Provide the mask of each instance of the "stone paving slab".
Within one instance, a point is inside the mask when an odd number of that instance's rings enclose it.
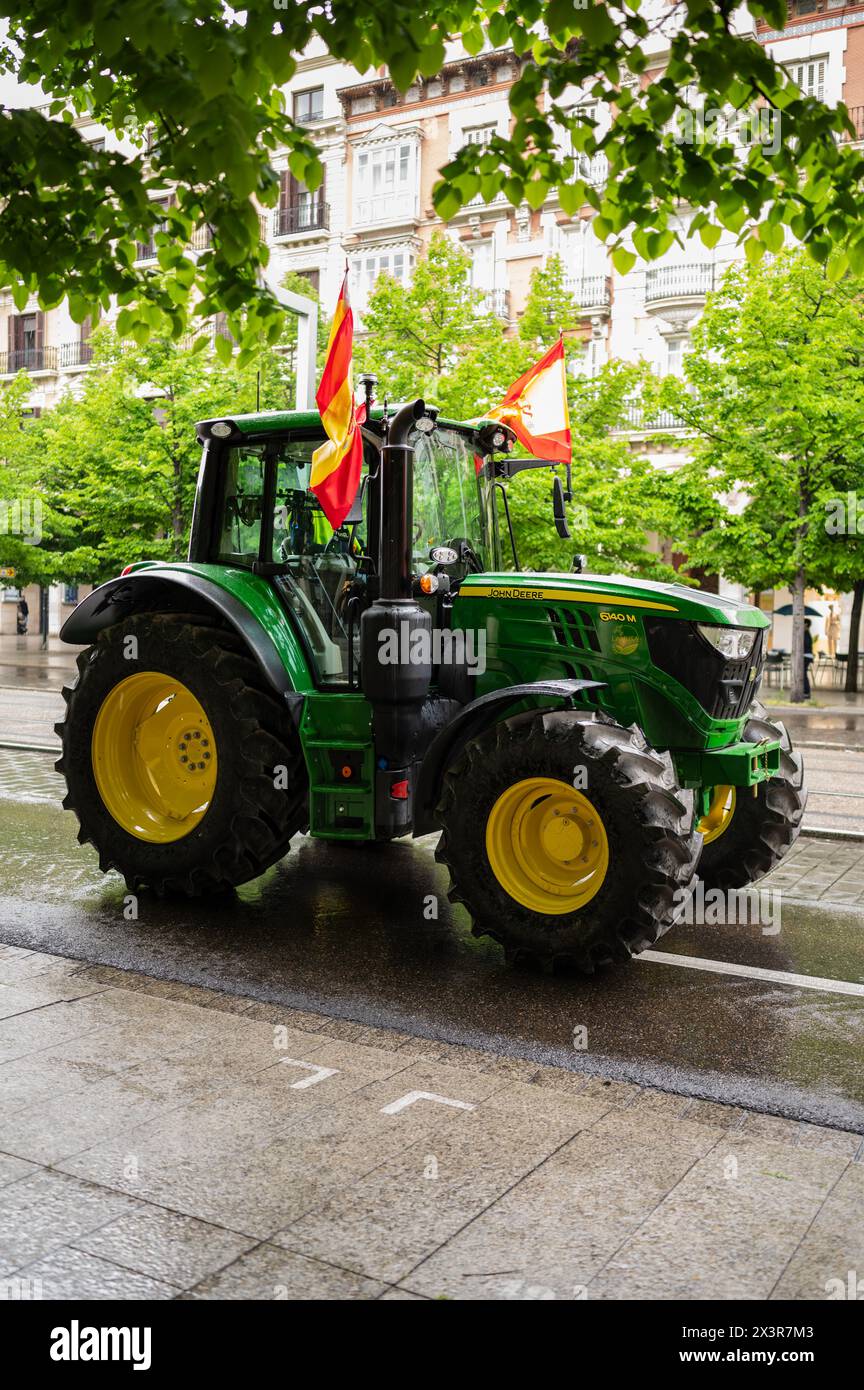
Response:
[[[0,951],[0,1262],[0,1297],[27,1282],[47,1298],[74,1299],[708,1299],[827,1298],[833,1282],[864,1266],[864,1145],[860,1136],[587,1075],[444,1045],[196,988],[176,987],[120,970],[82,965],[16,947]]]

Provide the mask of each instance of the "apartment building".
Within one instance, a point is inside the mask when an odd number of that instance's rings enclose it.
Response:
[[[458,44],[449,44],[442,72],[400,94],[383,71],[359,74],[333,60],[317,39],[303,56],[285,94],[295,119],[307,127],[321,150],[325,179],[314,193],[298,185],[281,156],[279,206],[262,212],[262,226],[276,277],[289,270],[304,275],[317,290],[325,317],[332,311],[347,261],[359,330],[374,282],[383,271],[407,283],[426,242],[441,224],[433,209],[432,190],[440,168],[465,141],[482,145],[510,128],[509,94],[523,61],[507,48],[470,55]],[[647,359],[658,373],[678,373],[706,297],[739,254],[732,238],[724,236],[712,252],[685,237],[693,210],[679,211],[683,243],[651,266],[638,265],[626,277],[616,273],[593,229],[590,207],[568,216],[553,190],[541,209],[514,208],[502,197],[487,203],[479,196],[453,217],[446,230],[470,256],[472,283],[485,294],[485,303],[512,331],[524,307],[531,272],[554,254],[561,256],[570,287],[581,308],[582,351],[575,368],[593,375],[608,358]],[[844,99],[864,137],[864,0],[791,0],[790,26],[780,34],[746,19],[750,33],[784,63],[801,88],[832,103]],[[34,304],[21,313],[0,296],[0,381],[24,369],[33,383],[29,407],[44,410],[89,369],[89,325],[73,325],[64,307],[44,313]],[[686,436],[670,418],[644,422],[634,409],[625,434],[661,468],[674,467],[686,454]],[[565,106],[586,108],[602,124],[606,116],[587,93],[574,89],[560,99]],[[582,158],[583,176],[601,185],[608,174],[604,157]],[[670,35],[657,31],[650,41],[658,68]],[[81,121],[87,139],[116,143],[112,135]],[[656,436],[672,429],[675,446],[660,445]],[[138,247],[141,263],[153,257],[153,246]],[[777,641],[786,640],[781,619]]]

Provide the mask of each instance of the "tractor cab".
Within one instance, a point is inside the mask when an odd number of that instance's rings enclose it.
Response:
[[[382,411],[375,411],[363,429],[363,469],[358,496],[342,527],[334,532],[309,485],[314,451],[326,440],[317,416],[280,417],[269,414],[206,422],[199,427],[204,451],[189,561],[242,569],[269,579],[295,618],[320,685],[351,685],[359,663],[359,613],[377,596],[381,522],[378,488],[385,431]],[[413,450],[412,518],[410,539],[412,580],[417,581],[432,568],[446,574],[454,589],[466,574],[498,567],[499,533],[487,479],[478,477],[477,450],[489,447],[488,431],[435,418],[431,429],[410,428],[407,445]],[[445,565],[433,558],[432,551],[452,552]],[[418,588],[418,599],[437,608]]]

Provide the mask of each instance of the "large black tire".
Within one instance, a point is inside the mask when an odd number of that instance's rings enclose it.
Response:
[[[727,826],[719,837],[704,844],[697,872],[707,888],[738,889],[758,880],[777,866],[798,838],[807,798],[802,756],[794,751],[785,724],[768,719],[763,705],[756,702],[742,737],[753,744],[766,738],[781,739],[780,766],[777,775],[757,785],[756,795],[748,788],[737,788],[734,810]]]
[[[256,664],[238,637],[201,619],[149,614],[136,615],[100,633],[96,644],[78,657],[78,679],[62,692],[67,703],[66,720],[55,726],[62,743],[62,756],[55,766],[66,778],[68,793],[62,805],[75,813],[80,824],[78,840],[96,847],[102,872],[117,869],[133,892],[147,887],[160,895],[174,893],[192,896],[229,889],[259,875],[288,851],[290,839],[307,824],[308,781],[299,741],[287,711],[266,686]],[[169,843],[151,843],[127,832],[109,812],[100,795],[93,770],[91,742],[96,717],[108,693],[131,674],[158,671],[183,683],[201,704],[212,727],[218,753],[216,781],[209,807],[193,831]],[[137,657],[126,655],[135,648],[128,638],[137,640]],[[286,773],[277,777],[275,769],[285,767]]]
[[[598,714],[588,717],[576,712],[543,712],[510,718],[467,745],[460,759],[446,774],[438,813],[443,829],[435,857],[449,868],[452,885],[449,900],[463,903],[472,918],[474,935],[488,935],[504,946],[508,958],[567,963],[589,974],[599,965],[624,960],[652,945],[683,911],[690,894],[702,838],[693,828],[693,797],[677,785],[670,756],[650,749],[638,728],[625,728]],[[601,816],[609,847],[609,867],[597,894],[578,911],[545,915],[531,910],[509,894],[495,875],[486,849],[486,827],[490,812],[506,788],[528,777],[551,777],[572,786],[575,765],[587,768],[586,797]]]

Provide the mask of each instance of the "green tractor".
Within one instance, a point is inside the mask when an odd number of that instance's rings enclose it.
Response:
[[[395,412],[370,411],[363,427],[364,475],[352,511],[334,533],[309,488],[312,453],[325,439],[317,413],[277,412],[207,420],[197,427],[203,451],[187,562],[139,562],[86,597],[64,625],[63,640],[84,645],[60,733],[67,807],[79,817],[79,841],[94,844],[102,871],[119,870],[130,889],[193,895],[232,889],[279,861],[299,833],[330,841],[370,842],[440,832],[437,856],[451,872],[451,899],[466,905],[476,934],[493,936],[511,957],[568,962],[585,971],[647,948],[682,914],[698,873],[707,886],[740,889],[775,866],[797,837],[805,803],[802,766],[784,730],[753,703],[763,664],[766,618],[756,608],[683,586],[617,576],[519,571],[509,519],[506,481],[521,469],[555,465],[510,456],[513,434],[499,423],[452,423],[418,401]],[[552,489],[554,524],[566,536],[565,491],[556,472]]]

